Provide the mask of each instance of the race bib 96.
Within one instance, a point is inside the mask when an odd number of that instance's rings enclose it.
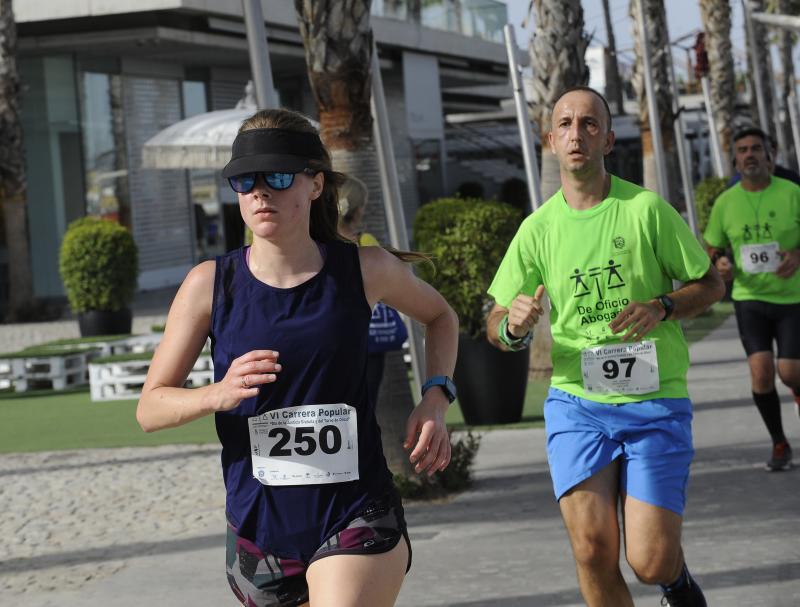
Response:
[[[779,249],[779,245],[776,241],[770,243],[760,244],[742,245],[740,251],[743,271],[751,274],[769,272],[774,272],[780,264],[781,259],[778,253]]]

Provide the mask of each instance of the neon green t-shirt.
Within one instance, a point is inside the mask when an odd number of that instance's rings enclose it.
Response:
[[[772,303],[787,304],[800,302],[800,270],[787,280],[774,274],[774,267],[781,259],[774,252],[800,247],[800,187],[788,180],[772,177],[768,187],[758,192],[749,192],[742,187],[740,182],[719,195],[713,206],[704,237],[709,245],[716,248],[731,246],[734,256],[734,282],[732,296],[735,301],[756,300]]]
[[[569,208],[561,190],[524,221],[509,247],[488,291],[498,304],[508,308],[519,293],[533,295],[539,284],[544,284],[551,303],[553,376],[550,385],[574,395],[603,403],[635,402],[657,398],[687,398],[686,372],[689,364],[688,349],[679,322],[665,321],[656,326],[644,339],[655,343],[659,386],[657,390],[636,394],[613,392],[600,394],[585,391],[581,357],[585,349],[608,344],[619,344],[623,334],[613,335],[607,324],[631,301],[645,302],[673,290],[672,279],[686,281],[700,279],[709,270],[709,258],[677,212],[654,193],[612,175],[608,198],[591,209],[580,211]]]

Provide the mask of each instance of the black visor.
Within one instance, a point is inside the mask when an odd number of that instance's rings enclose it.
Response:
[[[297,173],[309,168],[309,160],[324,160],[324,149],[318,134],[279,129],[261,128],[240,132],[236,137],[232,146],[232,158],[222,171],[224,178],[254,172],[276,172]]]

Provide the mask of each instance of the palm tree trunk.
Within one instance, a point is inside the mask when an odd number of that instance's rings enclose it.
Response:
[[[614,31],[609,5],[609,0],[602,0],[603,9],[607,39],[606,54],[606,96],[614,114],[619,115],[624,114],[624,101],[622,83],[620,76]]]
[[[730,155],[733,144],[732,140],[736,95],[736,88],[732,48],[730,37],[731,25],[731,8],[728,0],[701,0],[700,5],[701,16],[705,32],[705,44],[709,62],[709,85],[712,109],[715,117],[715,124],[719,137],[724,169],[727,175],[731,170]]]
[[[133,232],[132,219],[127,171],[128,165],[128,153],[125,135],[122,76],[113,74],[110,78],[110,94],[112,121],[112,128],[114,151],[114,165],[116,170],[126,172],[115,179],[115,194],[119,207],[119,223]]]
[[[670,49],[664,4],[662,0],[642,0],[647,31],[657,108],[659,117],[660,132],[666,158],[668,183],[664,185],[665,198],[678,208],[680,175],[673,130],[672,95],[670,84],[669,53]],[[630,12],[633,22],[636,60],[632,78],[639,102],[639,121],[642,143],[644,187],[658,192],[657,173],[644,79],[642,40],[638,25],[638,0],[631,0]]]
[[[377,159],[372,133],[372,121],[370,109],[372,37],[369,0],[295,0],[295,7],[305,48],[309,77],[319,113],[321,137],[331,153],[334,169],[361,179],[369,188],[371,204],[367,205],[363,228],[372,233],[382,242],[388,242],[387,231]],[[414,407],[406,370],[402,355],[389,354],[386,358],[383,379],[377,403],[377,417],[382,430],[384,451],[390,470],[411,477],[413,471],[402,445],[405,433],[405,422]]]
[[[564,89],[588,82],[589,73],[584,59],[584,55],[590,39],[584,32],[583,9],[579,0],[532,0],[529,8],[531,13],[529,20],[535,22],[535,29],[529,43],[529,52],[533,76],[533,93],[530,101],[535,119],[540,128],[542,142],[551,129],[551,113],[555,100]],[[547,198],[548,194],[543,191],[543,197]]]
[[[27,215],[26,170],[23,142],[23,134],[19,117],[19,103],[20,85],[16,61],[17,35],[11,0],[0,0],[0,143],[0,205],[2,209],[8,262],[9,290],[6,321],[24,318],[25,312],[31,308],[33,293]]]
[[[422,24],[422,0],[408,0],[408,15],[411,21],[417,24]]]
[[[533,74],[533,94],[531,100],[534,120],[538,124],[542,151],[541,182],[542,198],[546,200],[561,188],[560,169],[557,159],[549,150],[547,143],[547,134],[551,129],[551,112],[556,99],[564,89],[587,83],[589,74],[583,55],[590,39],[584,32],[583,11],[580,0],[531,0],[529,7],[529,21],[536,25],[529,43],[529,52]],[[530,369],[535,378],[548,377],[552,372],[552,338],[548,315],[544,315],[537,325],[531,347]]]

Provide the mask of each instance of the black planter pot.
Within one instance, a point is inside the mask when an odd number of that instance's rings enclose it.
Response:
[[[80,331],[82,337],[129,334],[131,333],[132,325],[132,312],[129,308],[124,308],[116,311],[92,310],[78,314],[78,319]]]
[[[458,398],[465,421],[469,425],[479,425],[515,423],[521,420],[527,384],[530,353],[528,349],[517,352],[503,352],[492,346],[484,337],[478,339],[463,334],[459,335],[459,349],[454,378],[458,392]]]

